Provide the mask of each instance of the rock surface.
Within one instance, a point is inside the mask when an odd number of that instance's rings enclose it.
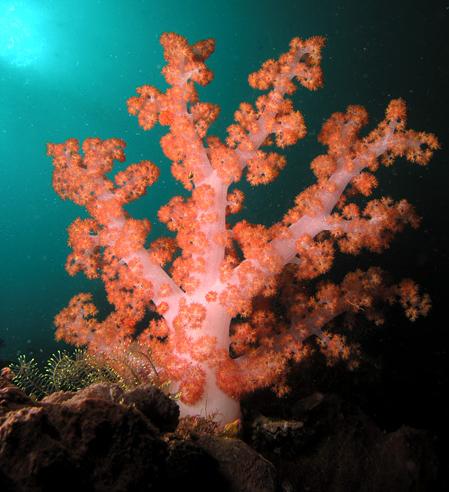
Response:
[[[426,432],[404,426],[393,432],[387,433],[378,428],[372,421],[357,408],[348,404],[335,395],[324,395],[317,393],[297,403],[291,410],[291,420],[270,419],[260,416],[253,421],[251,432],[248,436],[248,442],[276,466],[283,491],[333,492],[428,492],[437,490],[437,479],[438,463],[431,438]]]
[[[0,397],[3,413],[0,418],[0,475],[7,478],[1,490],[46,491],[61,489],[125,491],[130,490],[155,490],[165,473],[165,464],[168,452],[166,444],[159,438],[159,430],[136,407],[117,403],[116,399],[121,393],[119,386],[95,385],[77,393],[55,394],[41,402],[25,401],[19,397],[21,391],[13,387],[2,388]]]
[[[359,410],[334,396],[317,393],[292,405],[288,421],[259,415],[244,423],[242,439],[225,437],[205,426],[212,434],[193,426],[178,426],[179,412],[177,404],[157,388],[145,385],[126,392],[116,385],[96,384],[77,392],[57,392],[37,402],[4,380],[0,388],[0,492],[28,492],[70,490],[89,492],[132,492],[183,490],[226,492],[325,492],[405,492],[434,491],[437,464],[431,441],[425,432],[405,427],[390,433],[383,432]]]

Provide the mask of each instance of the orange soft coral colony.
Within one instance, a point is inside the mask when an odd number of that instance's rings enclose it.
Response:
[[[380,164],[390,166],[398,156],[425,166],[439,145],[435,135],[406,129],[406,105],[400,98],[389,103],[384,120],[363,139],[357,135],[368,119],[364,107],[350,105],[344,113],[333,114],[323,126],[318,140],[329,149],[310,163],[317,182],[297,195],[294,204],[280,222],[267,227],[242,220],[231,228],[225,216],[241,211],[244,198],[242,191],[230,187],[244,176],[253,186],[273,182],[287,163],[283,155],[268,148],[292,146],[307,134],[303,117],[288,97],[300,86],[313,91],[323,84],[320,62],[324,38],[292,39],[289,51],[275,60],[269,60],[248,77],[251,87],[265,92],[252,104],[243,102],[235,113],[235,122],[229,126],[225,142],[207,132],[219,114],[219,106],[199,100],[197,85],[207,85],[214,76],[205,63],[216,47],[210,38],[191,45],[183,36],[166,32],[160,37],[167,63],[162,72],[169,86],[165,93],[148,85],[137,88],[137,95],[128,100],[129,113],[137,116],[140,126],[148,131],[158,122],[169,129],[160,141],[174,177],[192,194],[188,197],[175,196],[159,209],[158,217],[174,236],[158,238],[146,246],[151,227],[150,221],[131,219],[123,206],[143,195],[157,179],[160,171],[149,160],[130,165],[110,179],[106,176],[116,159],[123,163],[125,143],[119,139],[88,139],[80,146],[76,139],[47,146],[55,166],[53,184],[57,194],[87,208],[92,218],[75,220],[69,229],[70,254],[65,267],[71,276],[81,270],[90,278],[102,277],[113,312],[101,322],[90,294],[80,293],[55,317],[56,337],[103,355],[117,366],[149,378],[155,374],[179,393],[183,415],[210,414],[223,424],[239,417],[239,400],[244,393],[271,385],[281,396],[287,389],[285,379],[288,362],[301,360],[310,351],[305,341],[313,335],[330,362],[340,357],[353,364],[356,349],[347,345],[344,336],[328,333],[326,324],[341,313],[362,313],[377,324],[383,321],[375,306],[381,301],[400,303],[411,320],[427,313],[431,302],[410,279],[388,286],[379,268],[349,273],[339,285],[322,280],[310,296],[310,281],[325,274],[332,266],[337,250],[354,254],[365,248],[378,252],[388,247],[395,234],[408,225],[418,227],[419,219],[408,201],[381,197],[368,201],[363,209],[349,200],[357,193],[369,197],[378,184],[374,174]],[[272,306],[273,297],[285,307],[282,320]],[[143,318],[150,309],[156,314],[142,330]]]

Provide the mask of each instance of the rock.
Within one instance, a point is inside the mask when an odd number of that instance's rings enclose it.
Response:
[[[53,404],[60,404],[74,397],[76,393],[75,392],[67,391],[59,391],[52,393],[49,395],[44,397],[40,402],[44,404],[46,403]]]
[[[48,403],[52,404],[61,403],[68,405],[76,405],[78,401],[91,400],[101,400],[119,404],[131,406],[143,413],[157,428],[163,432],[174,431],[178,425],[179,417],[179,408],[177,404],[159,389],[153,385],[149,384],[145,384],[129,391],[125,391],[119,386],[115,384],[98,383],[92,385],[77,392],[56,392],[46,397],[41,402],[45,404]]]
[[[438,465],[432,441],[427,432],[404,427],[394,432],[385,433],[357,408],[345,402],[335,395],[319,395],[294,405],[291,411],[294,420],[279,420],[260,417],[254,421],[251,435],[249,439],[251,445],[272,462],[278,470],[283,489],[287,491],[337,492],[377,492],[386,491],[403,492],[436,490],[437,472]]]
[[[214,458],[219,463],[219,470],[230,486],[226,490],[234,492],[273,492],[277,490],[277,474],[274,465],[241,440],[214,436],[200,435],[195,443],[201,448]]]
[[[435,483],[437,467],[433,444],[426,432],[405,427],[389,433],[384,432],[357,408],[332,395],[316,394],[289,407],[289,419],[279,419],[260,416],[247,423],[244,435],[247,442],[234,438],[223,437],[219,432],[206,433],[207,425],[175,430],[178,423],[179,411],[176,403],[155,387],[145,385],[127,392],[114,384],[97,384],[76,392],[57,392],[36,403],[15,386],[7,386],[0,389],[0,492],[22,492],[72,490],[87,492],[141,492],[165,490],[185,490],[224,492],[293,492],[298,491],[321,492],[400,492],[436,490]]]
[[[12,370],[8,367],[3,367],[0,371],[0,388],[2,388],[15,385],[12,382],[13,375],[12,374]]]
[[[7,386],[0,389],[0,411],[7,412],[20,409],[29,406],[39,406],[39,403],[35,401],[28,396],[21,390],[15,386]]]
[[[196,492],[227,492],[231,490],[226,479],[221,473],[219,468],[219,464],[210,454],[195,443],[196,442],[181,440],[176,440],[169,443],[169,454],[167,462],[167,480],[165,484],[165,490],[192,490]]]
[[[49,491],[64,488],[101,491],[141,491],[158,490],[165,474],[168,451],[166,443],[161,439],[158,430],[143,413],[133,406],[116,402],[119,392],[115,387],[107,388],[103,385],[96,385],[77,393],[49,398],[37,405],[30,403],[15,410],[8,402],[8,411],[0,422],[0,475],[2,492],[9,490],[30,491]],[[8,393],[18,397],[20,393]]]
[[[97,400],[120,404],[122,401],[125,391],[117,384],[101,383],[97,383],[91,385],[76,392],[70,393],[70,398],[63,402],[70,405],[75,405],[79,402],[87,400]]]
[[[179,408],[175,401],[169,398],[160,390],[153,385],[147,384],[139,387],[126,393],[123,397],[124,403],[135,406],[140,411],[155,425],[163,432],[175,431],[179,421]]]

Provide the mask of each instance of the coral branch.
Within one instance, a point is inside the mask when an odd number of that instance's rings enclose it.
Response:
[[[219,113],[219,106],[199,100],[197,86],[207,85],[214,76],[205,63],[216,47],[212,38],[190,45],[184,37],[171,32],[160,36],[167,64],[162,71],[169,88],[164,92],[146,84],[128,102],[128,111],[145,131],[158,123],[169,128],[161,140],[162,151],[171,162],[171,174],[191,194],[173,197],[159,209],[158,218],[169,229],[170,237],[156,238],[147,246],[152,223],[131,218],[123,206],[141,197],[157,180],[160,170],[148,160],[133,164],[109,178],[115,160],[125,162],[125,143],[119,139],[88,138],[80,145],[74,138],[60,144],[47,144],[54,164],[53,185],[58,195],[86,208],[91,218],[75,220],[69,228],[70,253],[65,267],[71,276],[81,271],[89,278],[102,278],[113,311],[101,322],[90,294],[77,294],[55,319],[57,337],[133,369],[138,360],[147,361],[137,371],[170,383],[179,394],[183,414],[213,413],[217,421],[228,422],[239,416],[239,398],[246,392],[271,385],[280,396],[287,391],[286,376],[290,361],[298,362],[310,353],[308,341],[314,337],[331,364],[339,357],[354,365],[358,348],[349,346],[344,335],[332,332],[327,325],[339,315],[361,313],[375,323],[383,322],[378,303],[400,303],[411,321],[429,312],[430,301],[410,279],[391,285],[379,268],[348,273],[339,285],[323,280],[314,289],[311,281],[331,270],[337,252],[356,254],[365,249],[381,253],[405,226],[419,227],[419,218],[408,201],[382,197],[373,198],[362,207],[349,201],[353,196],[370,197],[379,184],[374,174],[381,164],[388,166],[401,157],[425,166],[439,145],[435,135],[406,129],[406,105],[400,98],[389,102],[384,120],[364,138],[358,135],[368,119],[365,108],[350,105],[344,113],[334,113],[324,124],[318,139],[328,150],[310,163],[317,182],[300,193],[281,221],[269,227],[241,220],[231,227],[225,217],[243,210],[244,194],[233,186],[245,176],[252,186],[272,183],[286,165],[286,157],[267,148],[274,145],[282,150],[306,136],[304,116],[294,108],[290,95],[300,86],[314,91],[324,84],[320,64],[324,38],[292,39],[289,51],[265,63],[247,79],[251,87],[265,92],[252,104],[243,101],[237,109],[224,141],[208,132]]]

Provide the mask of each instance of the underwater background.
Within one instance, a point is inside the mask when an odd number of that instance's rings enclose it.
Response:
[[[222,138],[240,101],[253,102],[260,93],[247,86],[247,75],[258,69],[263,61],[286,51],[292,36],[324,35],[327,39],[322,65],[325,77],[325,87],[313,93],[300,89],[293,97],[296,108],[303,112],[309,135],[285,153],[289,162],[277,181],[268,186],[251,189],[245,182],[237,186],[246,192],[245,210],[236,217],[268,225],[280,219],[293,202],[294,197],[314,180],[308,164],[324,149],[315,141],[322,124],[333,112],[344,110],[349,103],[365,105],[371,118],[367,131],[379,122],[390,99],[402,97],[408,102],[409,128],[436,133],[443,147],[425,168],[401,160],[392,168],[380,170],[377,196],[388,195],[409,200],[423,218],[420,230],[409,230],[395,238],[390,249],[381,255],[364,254],[353,259],[339,255],[332,273],[337,280],[351,269],[376,264],[391,272],[393,278],[413,277],[432,298],[433,308],[429,317],[411,323],[393,310],[386,327],[378,330],[379,341],[395,383],[395,395],[404,406],[416,404],[416,416],[423,404],[441,412],[440,399],[446,384],[447,333],[448,223],[448,191],[447,114],[449,5],[437,2],[298,0],[294,1],[92,0],[0,0],[0,167],[1,206],[0,359],[14,361],[21,352],[43,360],[63,345],[54,341],[53,317],[79,292],[92,292],[104,315],[109,311],[101,281],[90,281],[80,274],[71,278],[64,269],[68,249],[66,229],[77,216],[86,217],[83,209],[58,197],[51,187],[52,165],[46,154],[47,142],[59,143],[71,137],[123,138],[127,143],[127,164],[147,158],[161,167],[161,177],[143,198],[126,208],[136,218],[148,217],[153,223],[150,242],[166,231],[156,218],[157,209],[174,195],[185,192],[170,176],[169,164],[158,145],[166,127],[144,132],[127,112],[126,101],[139,85],[150,84],[162,89],[166,87],[160,71],[164,63],[158,37],[165,31],[175,31],[193,42],[210,37],[216,38],[216,50],[207,63],[216,76],[212,84],[199,90],[201,99],[221,105],[221,115],[210,131]]]

